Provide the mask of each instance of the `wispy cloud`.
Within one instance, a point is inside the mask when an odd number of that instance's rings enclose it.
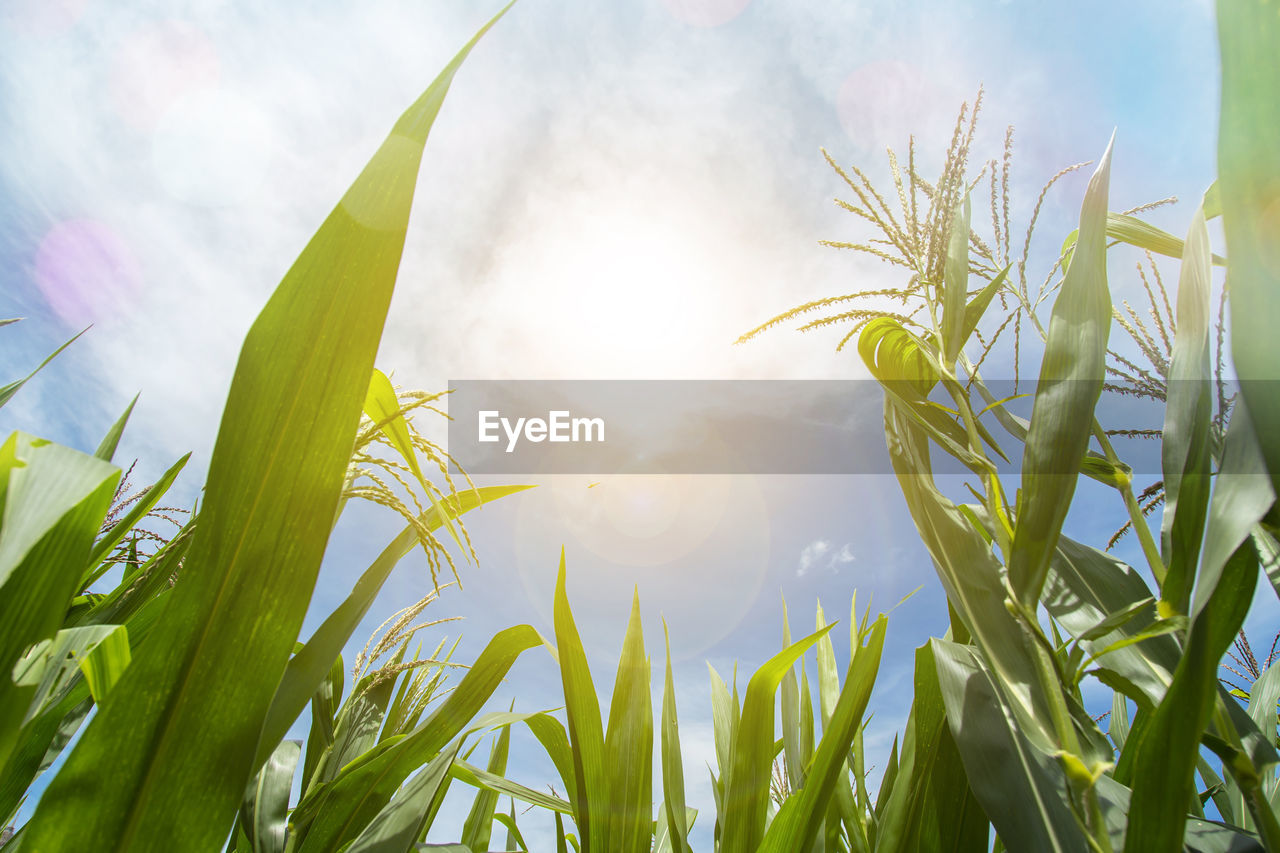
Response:
[[[796,577],[805,577],[815,568],[827,570],[834,573],[839,571],[840,567],[854,562],[856,557],[849,542],[834,549],[830,540],[818,539],[808,544],[801,550],[798,560]]]

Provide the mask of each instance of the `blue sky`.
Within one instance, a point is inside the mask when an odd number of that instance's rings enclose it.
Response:
[[[1047,176],[1099,154],[1117,131],[1111,195],[1113,210],[1176,194],[1151,220],[1179,234],[1213,175],[1218,72],[1210,3],[847,2],[784,0],[617,0],[617,3],[521,1],[475,50],[456,82],[428,143],[411,229],[378,364],[406,388],[442,389],[451,378],[850,378],[865,375],[851,352],[832,352],[839,333],[802,334],[784,328],[740,348],[732,340],[766,318],[803,300],[895,282],[893,269],[816,244],[867,232],[830,202],[843,193],[818,149],[865,167],[883,186],[886,145],[901,151],[916,133],[926,174],[937,168],[960,102],[986,85],[977,159],[994,158],[1008,123],[1016,126],[1012,197],[1015,241]],[[177,492],[188,503],[202,480],[240,339],[282,274],[403,109],[497,6],[439,0],[250,4],[233,0],[18,0],[0,14],[0,313],[27,321],[5,329],[4,376],[17,376],[88,322],[94,327],[0,413],[0,429],[20,428],[87,449],[139,390],[142,395],[118,459],[138,459],[139,483],[154,477],[182,452],[194,452]],[[606,484],[618,496],[587,530],[574,509],[613,499],[585,491],[586,478],[552,481],[467,518],[481,558],[434,614],[465,616],[460,658],[472,656],[493,632],[520,621],[550,633],[551,579],[562,542],[568,550],[571,590],[596,676],[607,698],[632,586],[639,586],[648,642],[659,666],[662,612],[671,624],[690,792],[706,815],[711,812],[703,760],[712,756],[706,661],[725,674],[739,661],[743,677],[777,648],[783,595],[796,630],[809,626],[819,596],[831,617],[846,619],[851,594],[887,609],[918,585],[923,588],[892,615],[886,655],[873,704],[869,762],[882,766],[894,731],[906,720],[913,648],[946,627],[945,602],[890,477],[691,478],[654,494],[635,481]],[[354,505],[335,535],[309,617],[309,629],[399,529],[394,516]],[[1045,202],[1030,268],[1043,271],[1074,222],[1087,171],[1062,181]],[[560,705],[550,661],[529,653],[494,702],[529,710]],[[1092,544],[1103,542],[1119,522],[1119,499],[1085,486],[1070,532]],[[410,556],[388,585],[357,642],[428,585],[424,561]],[[513,759],[513,776],[535,785],[551,777],[526,736]],[[1138,287],[1130,260],[1111,269],[1113,293],[1132,298]],[[1275,599],[1260,589],[1250,627],[1274,626]],[[1011,361],[988,362],[987,375],[1010,375]],[[442,815],[440,838],[461,823]]]

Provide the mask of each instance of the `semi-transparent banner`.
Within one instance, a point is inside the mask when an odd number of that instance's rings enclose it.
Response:
[[[982,453],[1002,471],[1015,472],[1023,466],[1025,427],[1032,414],[1036,389],[1034,382],[986,381],[986,397],[972,389],[968,417],[938,385],[924,393],[908,384],[886,386],[874,380],[457,380],[450,382],[448,453],[471,474],[894,474],[886,443],[885,400],[889,393],[910,428],[927,437],[934,473],[959,475],[975,469],[944,449],[946,442],[967,450],[976,434]],[[1160,475],[1164,402],[1157,398],[1103,391],[1093,415],[1118,458],[1136,475]],[[1077,473],[1054,468],[1062,454],[1050,454],[1038,467],[1044,473]],[[1209,388],[1210,415],[1218,412],[1218,390]],[[1106,453],[1096,437],[1089,444],[1095,460]],[[1089,419],[1087,408],[1066,415]]]

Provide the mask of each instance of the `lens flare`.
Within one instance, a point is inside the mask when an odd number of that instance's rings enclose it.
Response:
[[[127,310],[136,298],[141,285],[139,265],[126,242],[108,225],[95,220],[77,219],[58,224],[47,233],[38,246],[35,259],[35,280],[42,294],[57,315],[71,325],[78,327],[108,319]]]

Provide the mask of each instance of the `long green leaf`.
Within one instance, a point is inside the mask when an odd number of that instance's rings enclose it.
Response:
[[[94,455],[105,462],[111,462],[125,428],[138,399],[138,395],[135,396],[123,413],[113,424],[101,441]]]
[[[997,674],[986,666],[978,650],[936,639],[931,641],[947,718],[974,794],[1009,851],[1069,851],[1082,853],[1089,847],[1064,794],[1068,783],[1054,755],[1055,745],[1041,734],[1041,727],[1029,720],[1016,703],[1008,701],[1008,693]]]
[[[1162,441],[1162,471],[1166,497],[1162,526],[1162,540],[1167,572],[1161,588],[1162,614],[1187,613],[1204,530],[1210,491],[1210,428],[1212,417],[1210,338],[1211,326],[1209,240],[1203,209],[1198,209],[1189,228],[1177,292],[1176,329],[1170,366]]]
[[[1248,611],[1257,577],[1257,559],[1251,542],[1244,543],[1228,562],[1209,602],[1193,622],[1182,657],[1168,691],[1147,725],[1130,740],[1129,749],[1136,749],[1132,776],[1137,781],[1130,806],[1126,850],[1130,853],[1175,853],[1182,849],[1187,808],[1194,791],[1195,760],[1217,696],[1217,674],[1219,662],[1236,635]]]
[[[1109,144],[1090,182],[1080,215],[1080,237],[1052,312],[1024,454],[1015,530],[1008,568],[1010,582],[1024,607],[1034,608],[1047,575],[1054,548],[1076,487],[1077,472],[1088,448],[1094,409],[1102,390],[1108,336],[1111,323],[1111,304],[1107,285],[1105,231],[1111,152]]]
[[[644,646],[638,594],[636,589],[614,686],[605,738],[604,752],[608,775],[607,813],[599,816],[609,823],[609,851],[620,853],[649,853],[652,841],[653,811],[652,807],[653,725],[650,691],[650,669]]]
[[[414,848],[414,842],[424,834],[432,803],[440,796],[442,787],[447,781],[449,770],[461,746],[460,739],[451,746],[443,750],[386,805],[347,849],[347,853],[405,853]],[[472,846],[464,842],[451,849],[468,851],[486,848]],[[430,845],[438,849],[440,845]]]
[[[253,764],[262,726],[307,609],[341,492],[357,425],[400,261],[423,145],[458,69],[474,43],[472,39],[406,113],[291,268],[247,334],[211,460],[201,525],[187,560],[187,569],[156,629],[164,640],[146,644],[118,687],[119,697],[94,718],[35,812],[26,841],[35,849],[208,850],[225,838]]]
[[[722,853],[754,853],[764,837],[770,782],[770,767],[775,754],[774,739],[775,695],[784,675],[805,652],[834,627],[834,624],[813,633],[791,645],[769,659],[752,675],[746,690],[741,718],[732,745],[731,763],[725,790],[725,800],[722,811],[723,834],[721,848]]]
[[[346,600],[329,615],[311,638],[289,661],[266,718],[256,760],[263,761],[288,730],[327,676],[331,665],[367,612],[392,570],[419,542],[414,528],[408,525],[382,552],[358,580]],[[533,487],[526,485],[511,486],[490,486],[462,492],[441,502],[441,508],[455,517],[490,502]],[[430,530],[437,529],[441,523],[437,507],[431,507],[419,519]]]
[[[53,637],[75,592],[95,537],[106,513],[120,475],[119,468],[96,458],[22,433],[13,433],[0,447],[0,620],[0,679],[0,768],[8,761],[36,686],[17,686],[9,675],[22,654],[35,643]]]
[[[855,653],[829,725],[824,728],[805,786],[787,800],[769,828],[760,849],[761,853],[783,853],[811,849],[825,823],[839,777],[844,774],[848,752],[862,721],[880,663],[887,622],[882,615],[872,626],[866,645]]]
[[[574,816],[586,853],[604,853],[609,850],[609,814],[606,808],[609,792],[608,776],[605,770],[605,742],[599,704],[579,633],[573,618],[566,591],[565,553],[562,547],[554,601],[554,625],[564,693],[575,780]]]
[[[666,663],[664,689],[662,704],[661,753],[664,806],[663,811],[670,836],[670,847],[674,853],[691,853],[687,839],[689,828],[685,821],[686,803],[685,799],[683,763],[679,733],[669,636],[664,619],[663,623],[666,646]]]
[[[88,326],[61,345],[24,378],[11,382],[0,388],[0,407],[4,406],[21,388],[24,384],[32,378],[52,360],[88,330]]]
[[[247,833],[255,853],[284,853],[286,836],[286,819],[293,778],[301,752],[301,743],[297,741],[285,741],[280,743],[271,757],[246,788],[240,811],[240,825]]]
[[[463,826],[462,843],[474,850],[488,850],[498,798],[498,792],[482,789],[477,794]],[[487,772],[495,776],[501,776],[505,773],[510,745],[510,726],[501,729],[491,751],[487,768]]]
[[[942,329],[944,339],[941,347],[946,365],[953,363],[964,343],[964,332],[966,317],[965,304],[969,274],[970,200],[967,194],[953,213],[948,248],[944,269]]]
[[[467,728],[505,676],[521,652],[541,644],[537,632],[527,624],[503,630],[491,640],[456,687],[426,721],[410,734],[386,739],[345,768],[331,783],[315,787],[294,811],[292,826],[304,838],[297,847],[298,853],[335,853],[361,832],[411,774],[436,756],[450,740],[465,730],[524,719],[527,715],[488,715],[498,721],[482,720]]]
[[[1280,301],[1275,297],[1280,283],[1276,235],[1280,213],[1280,111],[1280,65],[1274,61],[1275,46],[1280,43],[1280,17],[1275,0],[1217,0],[1217,15],[1222,74],[1218,153],[1219,184],[1229,265],[1228,276],[1233,364],[1275,491],[1280,492],[1280,395],[1275,392],[1280,375]]]

